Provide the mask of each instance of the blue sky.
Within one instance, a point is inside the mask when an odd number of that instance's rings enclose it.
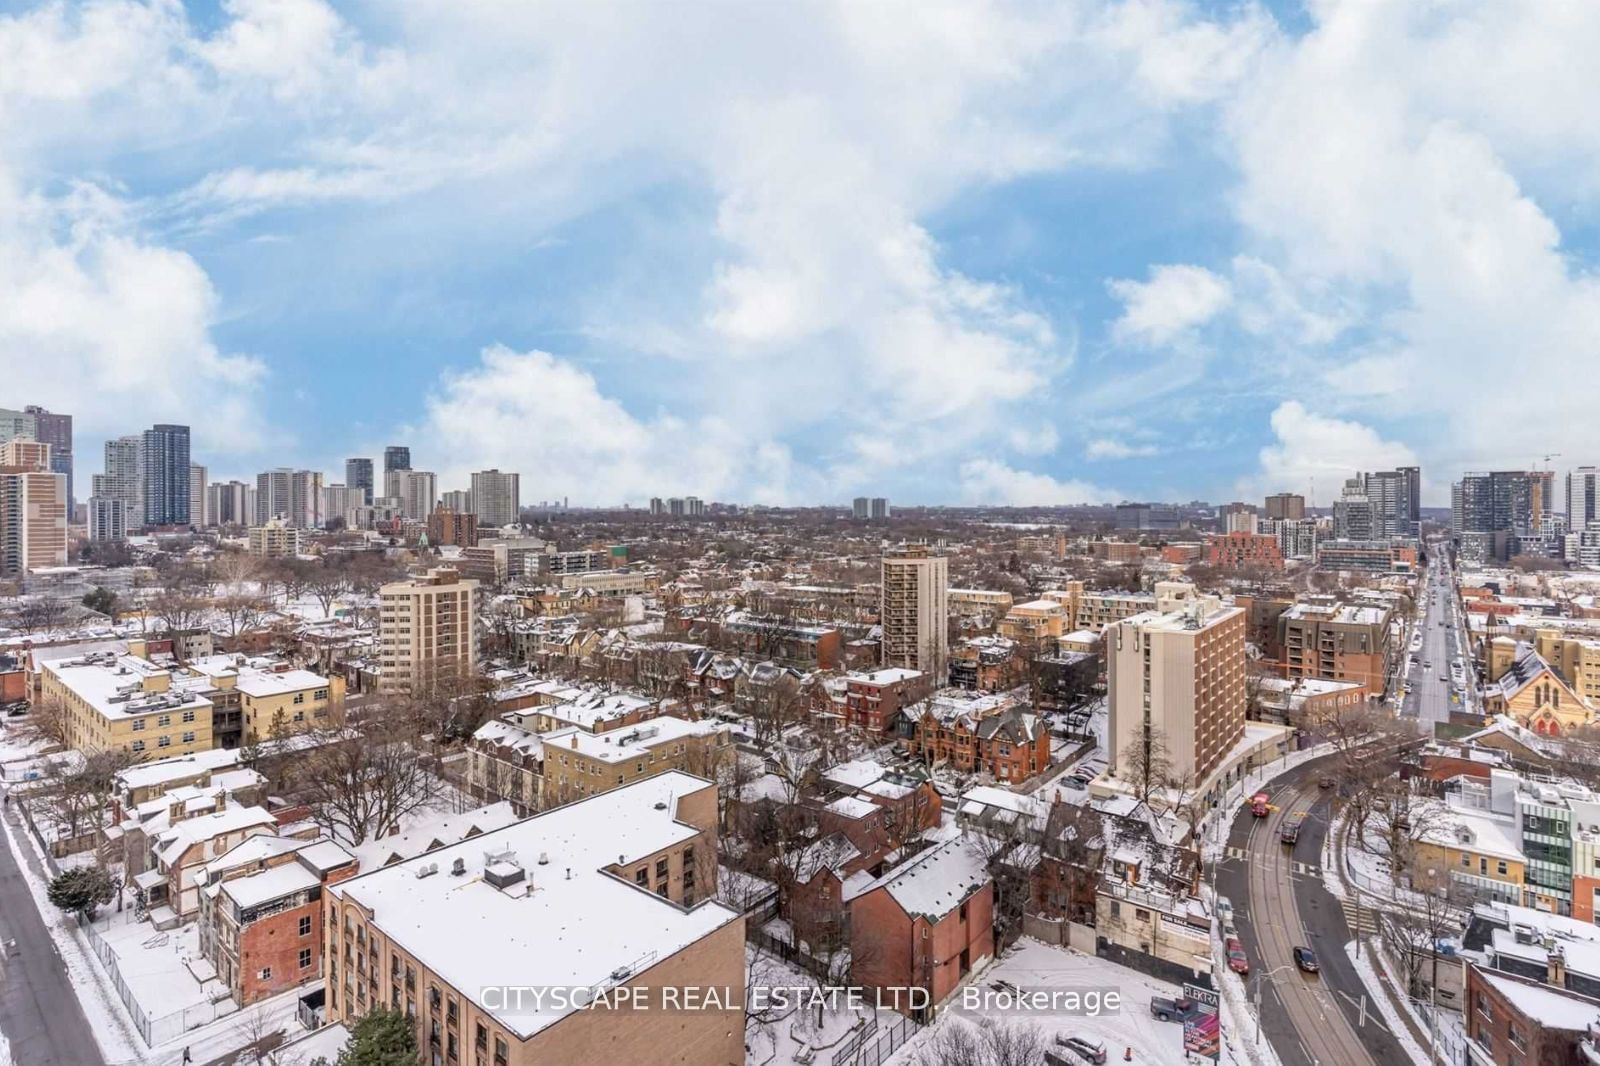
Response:
[[[411,0],[329,5],[321,0],[99,0],[89,3],[0,3],[0,406],[37,402],[78,415],[80,479],[99,469],[99,441],[162,419],[188,421],[214,478],[294,464],[341,476],[343,459],[401,442],[450,489],[486,465],[522,471],[526,496],[604,505],[675,493],[762,503],[837,501],[867,491],[910,503],[1061,503],[1128,498],[1232,498],[1288,488],[1329,500],[1354,470],[1420,461],[1433,504],[1463,468],[1600,462],[1600,294],[1593,277],[1599,136],[1588,115],[1600,6],[1429,0],[1379,14],[1359,0],[1264,4],[1170,0],[747,5]]]

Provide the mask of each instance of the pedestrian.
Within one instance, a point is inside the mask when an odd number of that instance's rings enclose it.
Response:
[[[185,1066],[192,1063],[192,1058],[190,1049],[187,1045],[183,1051],[182,1063]]]

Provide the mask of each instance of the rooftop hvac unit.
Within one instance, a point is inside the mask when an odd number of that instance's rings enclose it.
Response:
[[[461,876],[465,874],[466,870],[464,858],[458,857],[453,862],[451,869],[452,876]]]
[[[416,872],[416,878],[421,879],[438,873],[438,867],[437,863],[430,863],[419,866]]]
[[[509,861],[502,861],[487,866],[484,875],[485,881],[497,888],[504,890],[523,881],[526,876],[526,872],[521,866]]]

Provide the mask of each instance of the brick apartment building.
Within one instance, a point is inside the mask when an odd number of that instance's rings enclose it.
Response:
[[[1290,679],[1310,678],[1358,682],[1371,694],[1382,694],[1396,654],[1391,632],[1391,611],[1384,607],[1359,605],[1301,603],[1285,611],[1279,619],[1285,676]]]
[[[924,988],[933,1007],[945,1001],[974,970],[994,955],[994,886],[983,856],[967,839],[956,839],[931,847],[885,873],[851,901],[852,979],[861,986],[880,990],[887,1006],[895,1006],[892,988]],[[901,1011],[925,1021],[926,1015],[907,1001]]]
[[[1478,1066],[1589,1066],[1600,1056],[1600,1000],[1502,971],[1486,969],[1468,961],[1466,968],[1464,1012],[1469,1061]]]
[[[884,668],[877,670],[847,674],[845,710],[847,725],[878,736],[886,735],[902,708],[931,696],[935,679],[919,671],[903,668]]]
[[[966,772],[985,770],[997,780],[1015,783],[1028,779],[1050,766],[1050,734],[1043,720],[1023,706],[1016,694],[979,694],[956,690],[946,690],[905,710],[902,714],[910,753],[931,764],[944,763]]]
[[[1283,572],[1284,561],[1278,540],[1274,535],[1240,531],[1234,531],[1208,538],[1205,557],[1208,564],[1225,569],[1263,569],[1274,572]]]
[[[356,875],[357,857],[330,839],[306,840],[264,835],[247,839],[205,866],[206,886],[200,894],[199,930],[201,951],[241,1008],[322,976],[324,887]]]
[[[744,918],[717,901],[717,789],[711,782],[670,771],[329,886],[325,948],[328,1021],[347,1022],[382,1004],[414,1017],[425,1061],[462,1066],[540,1066],[551,1063],[647,1061],[662,1066],[723,1066],[744,1061]],[[624,1020],[608,1010],[518,1006],[498,989],[544,986],[625,991],[659,1004],[663,986],[728,989],[728,1009],[630,1011]]]

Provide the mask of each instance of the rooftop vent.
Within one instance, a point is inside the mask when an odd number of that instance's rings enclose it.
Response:
[[[452,876],[462,876],[466,873],[465,859],[461,857],[457,857],[452,863],[451,872]]]
[[[525,870],[519,865],[511,861],[500,861],[485,867],[484,880],[498,889],[504,890],[523,881],[526,876]]]
[[[417,869],[415,876],[419,879],[433,875],[438,872],[438,863],[421,864]]]

